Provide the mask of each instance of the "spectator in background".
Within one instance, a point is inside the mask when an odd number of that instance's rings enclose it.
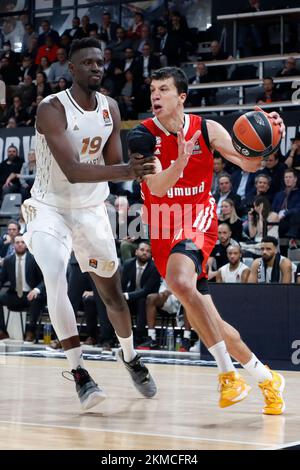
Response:
[[[254,23],[254,22],[243,22],[239,23],[238,34],[238,46],[240,57],[248,57],[252,55],[258,55],[262,53],[263,47],[263,37],[265,36],[260,26]],[[247,6],[241,10],[241,13],[257,12],[261,11],[261,5],[259,0],[246,0]],[[268,43],[268,41],[265,42]]]
[[[290,169],[286,169],[284,175],[284,179],[285,189],[277,194],[275,195],[272,207],[274,211],[278,213],[280,221],[279,226],[279,237],[288,237],[290,240],[290,248],[297,248],[296,238],[300,238],[300,189],[297,188],[297,176],[294,170]]]
[[[261,241],[264,235],[264,225],[266,224],[267,235],[278,239],[278,225],[268,225],[268,223],[279,223],[279,217],[277,213],[271,211],[271,206],[269,200],[264,196],[260,195],[255,198],[254,203],[253,209],[248,212],[248,224],[249,236],[257,243]]]
[[[59,78],[57,85],[55,89],[55,92],[58,92],[66,90],[68,87],[68,83],[64,77],[60,77],[62,78]]]
[[[51,29],[51,26],[49,21],[45,19],[46,20],[42,20],[41,24],[42,32],[38,37],[38,48],[47,44],[47,38],[51,37],[52,41],[52,44],[59,44],[59,35],[57,31]]]
[[[247,283],[250,274],[250,270],[241,260],[242,255],[240,245],[233,246],[229,245],[227,248],[227,255],[229,263],[226,264],[219,269],[218,270],[216,276],[216,282],[221,283]]]
[[[23,105],[26,110],[26,122],[28,118],[27,107],[30,106],[35,101],[36,97],[36,86],[33,82],[32,77],[28,75],[24,77],[24,82],[19,84],[16,90],[17,93],[20,98]]]
[[[213,104],[215,94],[213,89],[190,89],[188,96],[188,100],[192,106],[201,106],[202,104],[209,105]],[[212,78],[210,73],[204,62],[199,60],[196,65],[196,74],[189,79],[189,84],[195,85],[200,84],[208,83],[212,81]]]
[[[151,52],[150,44],[145,43],[143,47],[142,55],[138,57],[135,61],[134,68],[134,75],[139,85],[136,96],[136,100],[137,102],[136,107],[140,113],[141,112],[146,111],[151,108],[150,97],[150,76],[152,71],[158,69],[160,65],[158,58],[153,54]]]
[[[21,78],[23,82],[28,74],[34,81],[36,74],[37,70],[37,66],[35,65],[33,60],[31,56],[29,55],[25,55],[23,56],[22,65],[20,69],[21,71]]]
[[[264,168],[256,173],[259,174],[267,174],[271,178],[270,193],[274,195],[283,189],[284,185],[284,173],[287,167],[284,163],[280,162],[279,157],[279,151],[270,155],[264,160]]]
[[[58,47],[57,42],[56,44],[51,36],[47,36],[45,40],[45,45],[40,46],[38,49],[37,54],[35,60],[35,64],[38,65],[41,63],[41,58],[43,57],[47,57],[50,63],[54,62],[56,60],[57,56]]]
[[[22,236],[23,235],[17,234],[14,240],[14,245],[15,253],[10,256],[6,257],[3,263],[0,280],[0,288],[9,281],[9,287],[7,291],[0,294],[0,339],[4,339],[9,337],[5,327],[3,306],[7,306],[10,310],[21,309],[28,309],[30,316],[30,324],[25,338],[25,342],[34,342],[36,338],[36,328],[37,322],[46,303],[46,292],[42,274],[32,255],[28,251]]]
[[[182,55],[183,44],[181,39],[179,39],[175,34],[169,33],[167,27],[166,23],[160,22],[157,27],[157,38],[155,46],[154,52],[159,59],[162,67],[167,66],[180,66]]]
[[[243,202],[245,198],[246,198],[253,188],[255,177],[256,176],[252,173],[247,172],[239,168],[235,170],[231,176],[232,188],[233,192],[239,196],[240,196],[242,202]]]
[[[78,16],[74,16],[72,20],[72,28],[66,29],[63,34],[68,36],[72,39],[76,38],[76,34],[77,34],[80,28],[80,19]]]
[[[221,205],[221,213],[218,219],[220,223],[226,223],[230,227],[231,233],[232,238],[238,242],[242,240],[243,236],[243,225],[241,219],[237,215],[234,203],[231,199],[225,199]]]
[[[22,196],[22,201],[30,197],[30,191],[35,179],[36,173],[36,159],[35,150],[31,149],[28,154],[28,161],[23,163],[20,173],[11,173],[7,179],[4,187],[11,188],[14,186],[12,182],[16,179],[19,179],[20,183],[20,192]]]
[[[135,343],[138,344],[142,343],[145,335],[146,321],[146,299],[149,294],[158,291],[160,284],[160,276],[151,257],[151,248],[149,244],[145,242],[141,242],[138,246],[135,257],[132,259],[125,262],[123,267],[121,279],[124,296],[128,303],[131,314],[136,315],[136,332]]]
[[[37,95],[42,96],[44,98],[52,93],[52,91],[47,79],[47,76],[45,72],[37,72],[36,77],[36,91]]]
[[[241,203],[241,198],[233,192],[232,187],[231,178],[229,174],[223,173],[224,174],[220,174],[218,184],[218,192],[215,198],[217,203],[217,213],[218,217],[221,213],[221,209],[222,203],[225,199],[230,199],[234,202],[236,210],[238,211]]]
[[[2,79],[6,85],[6,86],[17,85],[19,84],[19,77],[21,77],[21,72],[19,66],[11,61],[10,59],[6,57],[2,57],[0,61],[0,71],[2,78]]]
[[[261,246],[261,257],[253,261],[250,274],[248,281],[250,283],[279,283],[288,284],[292,282],[292,264],[290,260],[278,253],[278,242],[276,238],[267,236],[262,239]]]
[[[113,51],[113,58],[120,61],[124,59],[125,57],[125,51],[126,49],[131,47],[132,43],[131,39],[127,38],[125,29],[121,27],[118,27],[116,31],[116,37],[117,37],[115,41],[111,41],[107,43],[107,47],[110,47]]]
[[[7,123],[10,117],[14,117],[16,121],[18,127],[26,126],[26,122],[28,118],[28,114],[20,96],[17,95],[13,97],[13,103],[8,109],[6,114],[3,118],[3,121]]]
[[[85,15],[81,18],[81,26],[74,35],[73,38],[74,39],[81,39],[89,36],[89,32],[93,29],[94,25],[91,24],[89,16]]]
[[[22,55],[24,55],[28,53],[30,46],[32,37],[33,38],[37,38],[37,34],[35,33],[33,25],[29,23],[28,23],[26,24],[25,25],[25,32],[22,41],[22,47],[21,51]]]
[[[215,40],[214,39],[211,43],[210,49],[210,53],[205,61],[225,60],[229,60],[233,57],[226,52],[222,50],[222,46],[219,41]],[[221,81],[226,81],[227,79],[228,72],[227,71],[227,67],[221,65],[219,66],[212,67],[212,69],[210,73],[211,77],[211,80],[216,82]]]
[[[35,125],[36,118],[37,108],[39,104],[43,99],[43,96],[37,94],[36,101],[32,103],[32,104],[28,109],[28,119],[26,123],[27,126],[34,127]]]
[[[128,69],[125,73],[125,83],[120,91],[120,95],[117,99],[119,105],[121,116],[123,120],[133,119],[137,119],[136,98],[138,91],[138,85],[135,80],[132,70]]]
[[[50,67],[51,65],[47,57],[46,56],[42,56],[44,57],[41,57],[41,61],[39,66],[37,68],[37,73],[44,72],[46,76],[46,78],[47,80],[50,72]]]
[[[267,175],[261,174],[255,176],[255,180],[254,187],[248,194],[244,200],[242,206],[242,213],[248,213],[249,209],[253,208],[254,200],[259,196],[263,196],[267,198],[271,205],[273,198],[271,192],[270,194],[270,190],[271,178]]]
[[[231,239],[232,234],[229,225],[225,223],[221,223],[218,228],[218,240],[208,260],[208,279],[211,280],[215,278],[218,270],[228,262],[227,253],[227,249],[229,245],[235,246],[240,244],[232,238]]]
[[[292,143],[292,145],[286,157],[285,163],[289,169],[293,169],[297,174],[298,178],[298,184],[299,186],[300,178],[299,180],[300,172],[300,131],[298,130],[297,129],[295,137],[291,139]]]
[[[217,194],[219,189],[219,178],[221,174],[225,173],[225,165],[226,165],[225,161],[219,152],[215,151],[214,152],[213,162],[214,167],[213,178],[211,192],[215,198]]]
[[[133,18],[133,23],[131,27],[129,29],[127,33],[127,36],[131,39],[136,40],[134,39],[139,39],[141,36],[141,32],[142,28],[144,25],[144,17],[142,13],[140,12],[135,12]]]
[[[300,69],[297,68],[296,63],[296,59],[293,57],[289,57],[285,62],[283,68],[276,73],[276,77],[288,77],[299,76],[300,74]],[[290,100],[291,96],[294,91],[292,87],[292,82],[289,82],[285,83],[280,83],[278,86],[278,90],[284,100]]]
[[[279,101],[282,99],[280,94],[275,88],[274,82],[272,77],[267,77],[263,79],[263,93],[257,96],[256,103],[260,105],[261,104],[273,103],[274,102]]]
[[[15,253],[15,251],[14,242],[15,238],[20,231],[20,225],[17,221],[13,220],[10,220],[7,225],[7,231],[0,239],[0,259],[2,260],[1,265],[3,264],[3,259],[6,257],[11,255]]]
[[[3,192],[3,187],[7,179],[11,173],[20,173],[21,168],[24,161],[18,156],[18,149],[12,143],[7,150],[7,158],[0,163],[0,189],[2,192],[2,196],[7,193]],[[19,192],[20,186],[19,181],[16,179],[12,182],[15,186],[15,192]],[[10,192],[12,191],[7,191]]]
[[[99,35],[99,39],[105,42],[106,44],[111,41],[115,41],[117,38],[116,32],[119,26],[117,23],[112,21],[111,19],[111,15],[108,11],[104,11],[102,17],[102,23],[100,27]]]
[[[70,47],[71,47],[72,39],[69,35],[65,34],[63,34],[60,39],[60,47],[64,49],[66,52],[67,56],[69,55]]]
[[[67,58],[67,52],[62,48],[57,49],[57,61],[51,64],[50,69],[48,76],[48,81],[53,91],[57,86],[60,78],[65,78],[66,82],[71,83],[72,79],[71,75],[69,71],[69,64]]]
[[[17,128],[17,123],[15,118],[14,117],[10,117],[12,118],[9,118],[6,126],[5,127],[9,129],[16,128]]]
[[[151,36],[151,30],[149,26],[145,24],[144,24],[141,29],[141,33],[140,37],[135,40],[132,45],[132,46],[134,50],[137,54],[143,54],[143,49],[145,44],[149,44],[151,53],[154,49],[154,42]]]

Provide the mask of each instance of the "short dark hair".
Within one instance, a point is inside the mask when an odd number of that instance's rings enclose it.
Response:
[[[266,77],[264,77],[263,80],[271,80],[273,84],[274,81],[272,77],[268,76]]]
[[[188,80],[186,75],[180,68],[176,67],[164,67],[159,69],[152,72],[151,76],[151,80],[164,80],[169,78],[173,78],[174,80],[175,85],[179,94],[182,93],[188,93]]]
[[[288,173],[292,173],[294,176],[295,177],[297,178],[298,176],[296,171],[292,168],[287,168],[286,170],[285,168],[284,175]]]
[[[278,245],[278,240],[274,237],[270,236],[266,236],[262,238],[261,243],[272,243],[276,248]]]
[[[82,49],[89,48],[97,48],[102,51],[101,44],[101,43],[98,39],[94,38],[87,37],[87,38],[78,39],[73,41],[70,49],[69,56],[70,61],[75,52]]]

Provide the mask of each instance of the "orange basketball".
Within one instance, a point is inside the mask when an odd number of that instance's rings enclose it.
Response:
[[[280,126],[274,123],[273,119],[268,116],[264,111],[252,111],[244,114],[237,119],[234,124],[232,134],[232,143],[237,152],[246,157],[266,157],[277,150],[280,146],[281,138]]]

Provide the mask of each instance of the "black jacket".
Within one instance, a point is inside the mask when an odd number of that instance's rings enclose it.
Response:
[[[45,286],[42,274],[33,256],[28,252],[26,252],[25,265],[25,273],[26,281],[31,289],[38,288],[43,296],[46,296]],[[15,269],[16,255],[14,254],[4,259],[2,270],[0,274],[0,287],[2,287],[5,283],[9,282],[9,291],[15,292],[16,288],[16,274]]]
[[[123,292],[128,292],[129,300],[134,301],[142,298],[146,298],[148,294],[158,292],[160,284],[160,276],[152,260],[149,261],[142,275],[141,280],[141,288],[137,290],[136,287],[136,258],[132,258],[132,259],[125,261],[122,272],[121,280],[122,284],[122,288]]]

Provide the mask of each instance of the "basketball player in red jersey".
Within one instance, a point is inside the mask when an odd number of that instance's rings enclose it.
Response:
[[[129,134],[128,141],[130,151],[145,156],[156,155],[157,171],[155,175],[147,175],[142,182],[142,189],[154,260],[161,274],[165,279],[170,289],[183,305],[187,313],[189,321],[215,359],[219,370],[220,396],[219,407],[228,407],[246,398],[251,388],[236,371],[230,356],[234,358],[257,380],[265,399],[263,413],[275,415],[283,413],[285,407],[282,395],[284,387],[284,378],[279,374],[270,370],[261,363],[242,341],[238,332],[230,325],[221,319],[208,292],[206,269],[206,262],[217,240],[217,226],[216,205],[210,191],[213,173],[213,150],[217,150],[229,161],[241,167],[244,171],[255,172],[261,164],[261,158],[247,159],[239,155],[233,147],[230,135],[219,123],[190,114],[184,114],[184,103],[187,97],[188,85],[186,76],[179,68],[167,67],[153,72],[151,79],[151,100],[154,118],[146,119]],[[270,113],[275,122],[285,132],[283,122],[277,113]]]

